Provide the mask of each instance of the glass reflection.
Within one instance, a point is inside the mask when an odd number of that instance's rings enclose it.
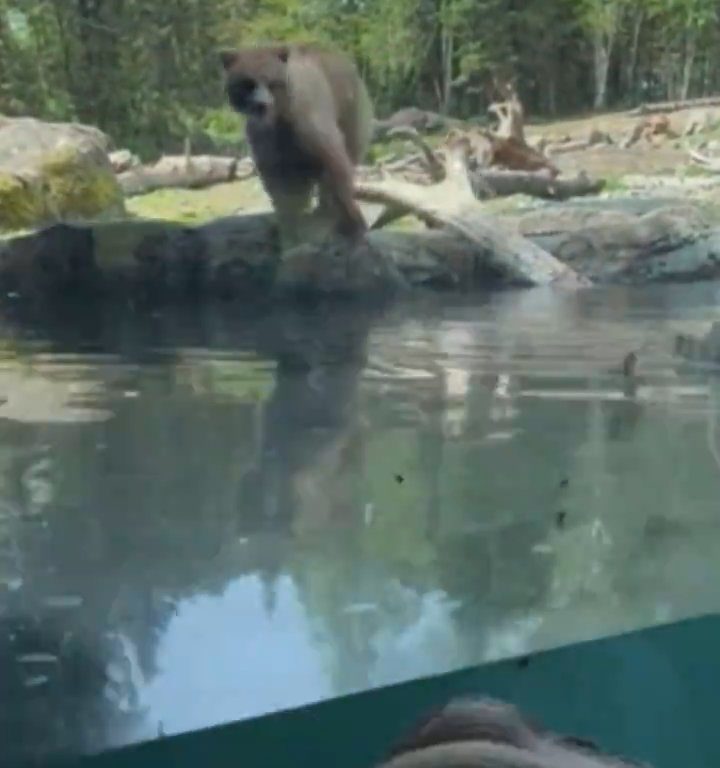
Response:
[[[379,314],[335,307],[254,318],[231,310],[139,315],[106,308],[83,323],[52,318],[6,319],[0,373],[0,696],[17,704],[0,714],[5,764],[50,753],[89,751],[272,711],[382,684],[715,610],[720,541],[715,512],[719,488],[717,386],[708,371],[678,368],[671,354],[672,324],[713,304],[709,288],[590,292],[550,300],[541,292],[507,294],[465,305],[435,302]],[[629,372],[622,363],[633,350],[638,364]]]

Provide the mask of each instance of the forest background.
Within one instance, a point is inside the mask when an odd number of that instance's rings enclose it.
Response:
[[[219,48],[273,39],[326,41],[349,51],[356,59],[368,83],[380,117],[408,105],[465,118],[482,118],[494,95],[488,85],[494,75],[513,76],[528,115],[535,121],[635,105],[641,101],[681,99],[720,91],[717,51],[720,47],[720,2],[713,0],[356,0],[27,0],[0,0],[0,114],[33,116],[50,120],[76,120],[101,127],[118,144],[147,157],[179,150],[188,136],[198,152],[241,141],[237,118],[224,106],[217,52]]]

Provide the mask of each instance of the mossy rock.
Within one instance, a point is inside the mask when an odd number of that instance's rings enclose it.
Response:
[[[0,230],[5,232],[36,227],[59,221],[83,221],[122,216],[125,212],[123,195],[108,158],[109,140],[100,131],[86,126],[71,124],[46,123],[28,118],[3,120],[0,124]]]
[[[21,177],[0,171],[0,231],[9,231],[27,228],[42,219],[43,202],[39,191],[35,186],[24,181]]]

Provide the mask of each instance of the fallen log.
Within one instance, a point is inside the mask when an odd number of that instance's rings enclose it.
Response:
[[[425,110],[415,107],[406,107],[397,111],[387,118],[383,119],[375,119],[373,127],[373,139],[378,140],[387,137],[393,130],[409,128],[426,133],[444,130],[453,125],[460,125],[462,121],[445,116],[435,112]]]
[[[552,142],[546,141],[541,147],[535,146],[538,150],[542,149],[551,157],[555,155],[585,150],[600,145],[608,145],[613,143],[612,137],[605,132],[594,129],[587,138],[577,139],[569,139],[558,142]]]
[[[494,196],[509,196],[517,193],[550,200],[566,200],[572,197],[591,195],[600,193],[605,185],[605,179],[592,179],[583,172],[574,177],[566,178],[554,177],[544,171],[531,172],[482,169],[470,172],[470,180],[479,198],[485,197],[484,190],[490,189]]]
[[[650,103],[642,104],[636,108],[628,112],[629,115],[636,116],[646,115],[665,112],[671,112],[694,108],[720,106],[720,96],[709,96],[683,100]]]
[[[517,194],[524,194],[545,199],[564,200],[572,197],[599,193],[605,185],[604,179],[591,179],[583,172],[572,178],[563,179],[556,177],[554,168],[550,169],[543,163],[537,170],[518,170],[491,168],[487,166],[486,149],[491,145],[485,135],[471,132],[452,131],[447,138],[448,146],[457,141],[464,141],[469,148],[468,154],[476,163],[472,170],[466,169],[475,196],[479,199]],[[406,139],[419,149],[419,154],[412,154],[412,166],[405,166],[399,163],[383,166],[382,171],[403,171],[406,178],[412,167],[413,176],[421,163],[432,181],[439,182],[445,177],[446,171],[440,157],[445,151],[435,152],[416,131],[407,128],[394,130],[394,134]]]
[[[576,139],[572,140],[554,143],[550,142],[545,142],[541,145],[535,147],[538,151],[543,150],[551,157],[556,155],[586,150],[595,145],[595,144],[588,139]]]
[[[139,158],[128,150],[124,149],[125,150],[118,150],[110,153],[109,158],[111,166],[115,174],[119,174],[142,165],[142,164]]]
[[[688,154],[693,162],[699,166],[712,173],[720,173],[720,159],[708,157],[694,150],[689,150]]]
[[[247,161],[240,161],[233,157],[201,155],[188,157],[184,156],[162,156],[155,164],[131,167],[117,175],[118,181],[126,197],[147,193],[158,189],[171,188],[185,188],[196,189],[234,180],[246,172],[249,176],[252,171],[246,170]],[[242,172],[238,171],[240,165]]]
[[[411,213],[433,228],[445,228],[467,238],[475,247],[487,265],[506,275],[509,279],[528,285],[545,285],[554,283],[581,284],[576,274],[544,250],[510,229],[506,229],[498,219],[488,214],[477,200],[468,174],[467,159],[470,145],[468,139],[460,138],[449,143],[445,152],[445,180],[428,188],[395,180],[356,184],[356,195],[361,200],[385,204],[394,209]]]

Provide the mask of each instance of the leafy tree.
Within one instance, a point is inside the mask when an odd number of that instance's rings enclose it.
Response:
[[[221,47],[280,39],[328,42],[355,56],[372,93],[379,115],[410,104],[467,117],[483,113],[492,95],[486,85],[498,73],[514,77],[530,115],[566,113],[631,103],[650,98],[682,98],[720,91],[720,73],[715,65],[720,29],[717,0],[548,0],[542,3],[522,3],[517,0],[201,0],[19,0],[0,0],[0,113],[29,114],[51,120],[80,120],[101,126],[120,144],[146,155],[179,150],[187,136],[197,145],[240,142],[239,121],[225,106],[216,51]]]

